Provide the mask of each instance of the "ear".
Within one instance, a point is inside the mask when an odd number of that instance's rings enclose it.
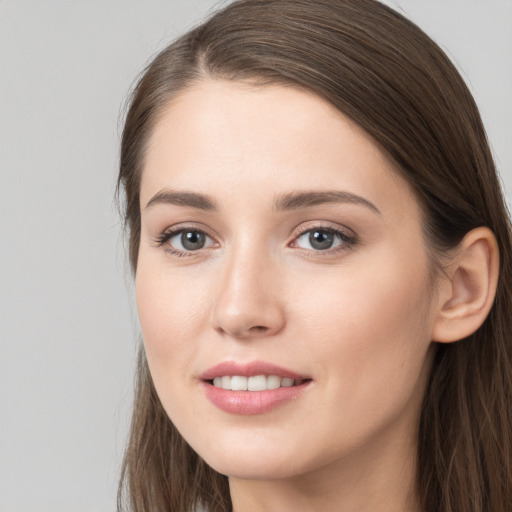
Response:
[[[445,274],[440,285],[437,303],[439,307],[433,328],[432,341],[447,343],[456,341],[464,338],[475,332],[483,323],[489,312],[493,303],[496,291],[499,268],[499,251],[495,237],[492,231],[485,227],[479,227],[467,233],[459,245],[455,257],[445,270]]]

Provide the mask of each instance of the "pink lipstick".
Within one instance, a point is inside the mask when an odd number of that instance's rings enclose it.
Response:
[[[247,415],[263,414],[286,402],[298,398],[309,386],[311,379],[276,365],[260,361],[255,361],[245,364],[228,361],[218,364],[204,372],[200,377],[206,397],[216,406],[223,411],[234,414]]]

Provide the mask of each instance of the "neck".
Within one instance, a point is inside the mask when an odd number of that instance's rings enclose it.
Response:
[[[396,436],[396,429],[388,439],[380,439],[377,446],[363,446],[333,463],[301,475],[269,480],[249,480],[229,478],[231,496],[233,505],[233,512],[294,512],[298,510],[302,512],[318,511],[331,512],[420,512],[416,490],[416,473],[417,469],[416,442],[413,436]]]

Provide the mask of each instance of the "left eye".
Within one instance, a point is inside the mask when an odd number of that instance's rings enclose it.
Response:
[[[179,251],[188,252],[210,247],[213,243],[213,240],[203,232],[198,230],[192,230],[188,229],[177,232],[168,238],[168,244],[173,248]]]
[[[294,245],[304,249],[319,251],[323,251],[335,248],[344,244],[349,244],[352,240],[343,233],[332,229],[320,228],[315,228],[307,231],[298,237]]]

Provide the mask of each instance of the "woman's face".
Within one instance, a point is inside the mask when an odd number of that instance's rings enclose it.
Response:
[[[283,86],[253,86],[214,80],[202,82],[182,92],[165,110],[150,139],[141,181],[141,235],[136,282],[137,303],[148,362],[156,389],[166,411],[187,442],[218,472],[241,478],[282,478],[340,465],[359,456],[372,458],[412,452],[420,406],[431,361],[431,332],[435,321],[427,252],[422,234],[420,207],[409,185],[401,178],[376,144],[362,130],[314,94]]]

